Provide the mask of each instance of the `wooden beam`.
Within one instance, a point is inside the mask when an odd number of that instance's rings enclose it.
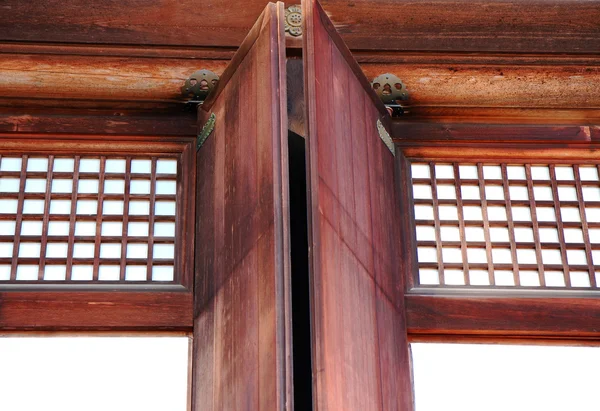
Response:
[[[408,114],[402,121],[497,122],[575,124],[599,124],[600,117],[600,56],[503,55],[439,54],[416,53],[410,54],[361,52],[356,54],[367,77],[372,78],[387,72],[397,74],[409,89]],[[126,54],[132,52],[129,48],[109,47],[110,56],[87,55],[78,47],[31,46],[30,52],[0,53],[0,106],[15,108],[53,107],[126,110],[131,109],[153,110],[157,112],[182,112],[185,100],[181,93],[181,87],[189,75],[202,67],[221,74],[228,63],[228,59],[214,59],[216,50],[201,51],[209,57],[196,59],[189,56],[165,58],[139,53],[136,57],[117,56],[118,51]]]
[[[472,0],[399,1],[375,0],[364,1],[344,0],[323,0],[323,7],[340,32],[343,39],[352,50],[451,51],[542,53],[598,53],[600,49],[600,32],[597,27],[600,16],[600,0]],[[130,0],[111,2],[72,0],[66,2],[3,0],[0,18],[0,41],[15,42],[51,42],[105,45],[111,44],[189,48],[204,47],[238,47],[268,0],[249,0],[234,2],[227,0],[208,0],[200,3],[194,0],[168,0],[145,2]]]

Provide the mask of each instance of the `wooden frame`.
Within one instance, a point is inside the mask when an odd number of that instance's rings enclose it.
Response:
[[[453,124],[408,124],[404,126],[397,122],[394,130],[403,137],[397,139],[398,167],[401,178],[399,189],[403,194],[402,208],[405,218],[402,226],[406,240],[411,246],[404,249],[405,271],[408,276],[405,296],[408,333],[410,337],[421,341],[430,338],[437,341],[442,334],[453,340],[469,336],[497,338],[526,338],[600,340],[600,301],[597,290],[585,289],[578,290],[534,289],[518,290],[507,287],[500,289],[466,289],[458,287],[446,290],[433,287],[418,287],[411,273],[416,273],[414,226],[412,218],[412,184],[408,178],[408,163],[405,158],[417,158],[427,160],[443,158],[449,161],[489,162],[493,163],[526,161],[536,163],[552,162],[560,164],[575,164],[598,159],[594,133],[583,127],[477,125]]]
[[[148,157],[164,155],[179,157],[178,183],[180,196],[176,220],[176,229],[179,234],[178,246],[179,254],[175,262],[176,277],[174,283],[118,283],[106,284],[51,282],[24,282],[12,281],[3,285],[0,291],[0,329],[10,330],[190,330],[192,325],[192,280],[193,236],[192,225],[194,201],[194,174],[193,139],[182,137],[138,136],[117,136],[63,135],[48,140],[47,135],[33,134],[2,134],[2,154],[17,155],[28,153],[39,155],[71,156],[75,153],[84,156],[113,156],[118,152]],[[73,227],[67,240],[72,243]],[[74,225],[74,218],[69,218],[70,226]],[[140,145],[139,141],[147,141],[148,145]],[[100,245],[95,238],[95,249]],[[47,189],[45,196],[50,195]]]

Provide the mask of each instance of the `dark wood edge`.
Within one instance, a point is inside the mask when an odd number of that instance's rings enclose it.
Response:
[[[187,136],[170,137],[164,136],[156,136],[106,135],[68,134],[56,135],[51,138],[46,134],[34,133],[0,133],[0,145],[3,152],[10,152],[21,153],[25,151],[36,152],[54,152],[63,154],[67,151],[88,154],[112,154],[123,152],[144,154],[148,156],[166,154],[182,153],[187,145],[194,143],[196,138]]]
[[[6,108],[0,108],[0,133],[20,133],[27,134],[38,133],[48,135],[88,134],[92,135],[105,134],[111,135],[115,134],[122,135],[162,136],[172,138],[182,138],[196,135],[196,114],[183,112],[176,114],[169,114],[121,112],[122,115],[114,115],[114,109],[110,112],[99,110],[92,111],[84,110],[65,110],[49,114],[35,108],[15,110],[10,111]]]
[[[576,125],[553,125],[513,124],[509,125],[497,124],[474,124],[439,122],[411,122],[395,119],[392,123],[392,135],[396,143],[403,144],[418,142],[428,142],[457,141],[462,140],[472,142],[509,142],[528,141],[551,142],[588,143],[594,141],[600,141],[600,127],[596,126]]]
[[[319,185],[317,140],[318,136],[316,97],[316,85],[314,81],[316,75],[314,29],[315,20],[313,16],[314,7],[306,0],[301,2],[303,18],[302,25],[303,34],[302,39],[304,62],[303,61],[305,114],[306,130],[306,161],[308,244],[309,294],[310,314],[311,359],[314,368],[324,363],[324,356],[322,344],[323,317],[322,313],[323,301],[321,290],[321,271],[318,262],[321,258],[320,244],[314,241],[320,241],[319,205],[318,190]],[[313,410],[320,411],[320,402],[317,398],[317,394],[322,391],[320,378],[313,377],[312,385],[313,399]]]
[[[19,330],[153,330],[161,329],[189,331],[192,327],[192,293],[183,287],[174,287],[174,291],[116,291],[112,290],[94,291],[48,291],[0,291],[0,331]]]
[[[405,298],[408,333],[412,335],[488,335],[552,337],[556,336],[574,338],[600,338],[600,299],[592,297],[568,297],[548,296],[542,293],[539,297],[507,295],[489,296],[415,295],[407,294]]]
[[[275,3],[269,2],[251,29],[219,79],[216,88],[212,91],[204,102],[199,108],[207,112],[211,109],[213,105],[237,70],[240,64],[244,59],[254,45],[263,29],[268,25],[272,23],[273,18],[277,16],[277,9]],[[239,104],[244,104],[241,100]]]
[[[396,145],[396,159],[395,163],[397,179],[396,186],[400,210],[401,227],[400,232],[401,239],[402,271],[404,274],[404,285],[405,291],[412,289],[417,284],[418,268],[414,248],[409,245],[416,244],[416,236],[414,212],[412,196],[412,186],[410,170],[410,163],[403,154],[400,148]]]
[[[273,112],[274,194],[274,208],[276,212],[276,217],[274,225],[275,239],[275,244],[282,244],[275,254],[275,273],[283,273],[275,278],[277,312],[276,316],[278,348],[277,361],[280,366],[279,379],[278,384],[283,392],[279,400],[278,408],[282,410],[293,410],[293,401],[294,395],[293,384],[292,313],[290,229],[288,134],[287,80],[286,57],[286,40],[284,23],[285,19],[285,7],[283,2],[279,1],[275,4],[275,13],[271,14],[271,34],[270,38],[272,66],[277,68],[277,73],[271,77],[272,87],[272,107],[276,108]]]
[[[382,116],[382,122],[389,127],[389,114],[384,104],[372,89],[370,83],[364,74],[360,66],[345,43],[320,4],[317,0],[307,0],[302,2],[303,8],[303,35],[305,39],[312,37],[312,26],[308,26],[309,20],[314,14],[318,15],[329,34],[332,40],[342,55],[344,59],[353,72]],[[306,52],[306,45],[304,49]]]

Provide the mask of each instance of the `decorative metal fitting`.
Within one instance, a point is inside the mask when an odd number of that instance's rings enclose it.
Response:
[[[214,72],[204,69],[195,72],[187,79],[181,89],[182,91],[182,95],[193,100],[192,102],[203,102],[211,91],[215,88],[218,82],[219,78]]]
[[[406,86],[403,83],[398,77],[390,73],[386,73],[374,78],[371,84],[373,89],[380,98],[385,104],[399,104],[399,101],[404,101],[408,100],[409,96]]]
[[[300,5],[290,5],[285,11],[285,31],[289,33],[292,36],[297,37],[302,35],[302,13]]]

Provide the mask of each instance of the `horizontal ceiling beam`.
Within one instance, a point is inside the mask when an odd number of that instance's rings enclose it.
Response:
[[[323,7],[340,32],[344,40],[352,50],[377,50],[453,52],[460,51],[483,52],[548,53],[600,53],[600,0],[442,0],[400,1],[378,0],[357,1],[353,0],[322,0]],[[237,48],[269,0],[246,0],[242,1],[222,0],[181,0],[141,1],[135,0],[105,1],[74,0],[64,1],[47,1],[3,0],[0,15],[0,42],[44,42],[106,45],[179,47],[184,48],[209,47],[232,47]]]
[[[600,56],[582,56],[575,58],[548,56],[509,56],[499,55],[477,56],[462,54],[384,54],[360,52],[356,55],[366,76],[370,79],[389,71],[400,77],[407,87],[410,94],[407,119],[437,119],[458,121],[462,118],[478,117],[484,122],[494,118],[520,122],[524,120],[544,122],[554,118],[560,123],[599,123],[600,117]],[[181,88],[188,76],[198,69],[209,69],[220,75],[228,63],[228,59],[214,59],[216,51],[203,58],[97,55],[49,54],[49,49],[17,53],[0,49],[0,107],[41,107],[130,109],[181,110],[186,99],[181,95]]]

